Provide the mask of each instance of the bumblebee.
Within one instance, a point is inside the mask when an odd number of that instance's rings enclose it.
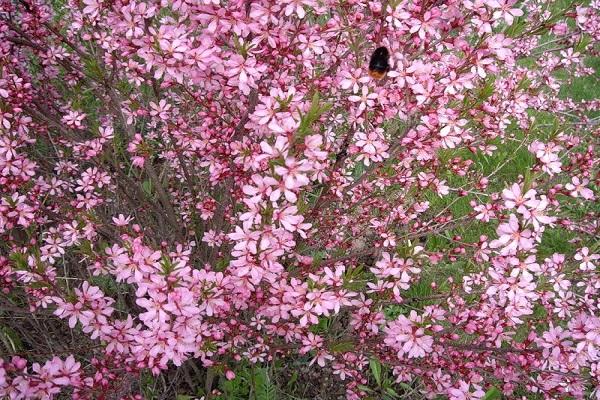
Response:
[[[369,66],[369,76],[373,78],[378,80],[383,79],[390,70],[389,59],[390,54],[386,47],[378,47],[372,54],[370,59]]]

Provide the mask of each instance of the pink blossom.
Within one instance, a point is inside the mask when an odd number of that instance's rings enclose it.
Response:
[[[594,261],[600,259],[600,254],[590,254],[588,247],[583,247],[575,254],[574,259],[581,262],[578,267],[583,271],[592,271],[596,269]]]
[[[387,150],[389,147],[383,138],[383,129],[378,128],[374,131],[369,133],[357,132],[355,135],[356,141],[356,145],[359,151],[357,161],[364,160],[364,164],[368,166],[372,162],[380,162],[389,157]]]
[[[490,244],[490,248],[501,248],[499,252],[503,255],[510,255],[515,254],[519,250],[527,251],[533,247],[533,241],[531,231],[526,229],[522,230],[522,229],[517,218],[514,214],[510,214],[508,223],[500,224],[497,229],[497,233],[499,237],[497,240],[493,240]]]
[[[566,189],[570,191],[570,195],[576,198],[580,196],[586,200],[594,200],[594,195],[592,190],[586,187],[589,183],[589,179],[584,178],[580,180],[580,178],[576,176],[571,178],[571,183],[567,183],[565,186]]]
[[[503,18],[507,25],[512,25],[515,17],[518,17],[524,14],[522,10],[518,8],[511,8],[516,2],[516,0],[493,0],[486,3],[494,9],[500,9],[494,11],[492,18],[497,20],[498,19]]]
[[[290,16],[293,12],[301,19],[305,17],[306,13],[304,6],[309,7],[316,7],[317,3],[312,0],[286,0],[282,3],[285,4],[284,12],[286,16]]]
[[[567,87],[597,72],[583,61],[593,54],[598,33],[600,0],[565,5],[556,16],[544,3],[503,0],[365,2],[172,0],[153,2],[84,0],[56,8],[55,2],[2,2],[2,34],[0,80],[0,282],[2,313],[11,329],[0,332],[8,350],[33,357],[31,362],[17,356],[0,359],[0,398],[95,398],[102,395],[138,399],[140,373],[180,377],[184,363],[210,369],[244,384],[231,369],[251,363],[256,371],[286,358],[289,366],[304,362],[325,381],[330,373],[348,399],[357,400],[377,393],[376,358],[387,383],[414,385],[424,398],[479,399],[494,383],[505,397],[574,398],[592,397],[600,374],[600,320],[597,316],[598,209],[592,202],[597,184],[597,98],[576,99]],[[366,72],[374,48],[388,48],[390,70],[383,79],[370,78]],[[569,255],[551,252],[576,246]]]
[[[112,219],[115,225],[118,226],[126,226],[130,223],[133,218],[134,217],[129,216],[125,217],[123,214],[119,214],[117,217],[113,217]]]
[[[375,101],[379,96],[375,93],[370,93],[367,85],[363,85],[361,91],[361,95],[353,95],[348,97],[348,100],[354,103],[359,103],[356,112],[357,116],[362,114],[366,109],[375,106]]]
[[[432,351],[433,339],[431,336],[425,334],[425,328],[419,327],[423,322],[423,318],[417,315],[414,310],[410,312],[409,319],[402,315],[396,320],[389,323],[385,330],[386,334],[385,343],[389,346],[398,351],[398,357],[402,357],[406,354],[408,358],[418,358],[423,357],[428,353]]]
[[[506,208],[510,209],[514,208],[519,209],[528,201],[534,198],[536,193],[534,189],[529,189],[527,192],[523,194],[520,186],[516,182],[508,189],[504,189],[502,192],[502,197],[505,201],[504,204]]]

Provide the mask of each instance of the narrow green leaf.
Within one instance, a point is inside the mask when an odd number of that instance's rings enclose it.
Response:
[[[495,387],[491,387],[485,394],[482,398],[482,400],[494,400],[501,399],[502,397],[502,395],[500,391]]]
[[[16,252],[14,252],[9,255],[9,259],[14,263],[13,268],[17,270],[23,270],[27,269],[27,258],[25,254]]]
[[[287,388],[292,388],[295,382],[297,381],[298,377],[298,372],[296,371],[294,371],[292,375],[286,385]]]
[[[276,389],[275,385],[271,381],[267,369],[261,368],[256,370],[254,377],[256,384],[256,400],[276,400]]]
[[[148,180],[147,180],[142,183],[142,187],[145,193],[149,195],[150,197],[152,194],[152,183]]]
[[[347,342],[342,341],[333,345],[331,349],[333,353],[341,353],[349,351],[354,349],[355,345],[351,342]]]
[[[524,176],[523,191],[524,193],[528,191],[531,187],[533,181],[533,177],[530,169],[526,169],[525,171],[524,169]]]
[[[369,393],[373,393],[374,391],[368,387],[364,385],[358,385],[358,388],[363,391]]]
[[[583,34],[580,39],[574,50],[574,51],[578,52],[582,52],[585,51],[586,47],[591,43],[591,38],[588,34]]]
[[[0,339],[8,350],[12,352],[17,352],[23,349],[23,345],[17,332],[12,329],[8,327],[0,327]]]
[[[375,358],[371,358],[369,363],[371,371],[377,383],[378,387],[381,387],[381,375],[382,369],[381,364],[379,360]]]

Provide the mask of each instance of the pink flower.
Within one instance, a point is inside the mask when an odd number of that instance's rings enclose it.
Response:
[[[495,10],[492,17],[494,20],[498,20],[501,18],[503,18],[507,25],[512,25],[515,17],[521,16],[524,14],[522,10],[517,8],[511,8],[516,2],[516,0],[491,0],[486,3],[493,8],[499,8],[499,10]]]
[[[151,116],[155,116],[163,120],[167,120],[169,117],[169,110],[173,107],[169,104],[163,99],[161,100],[160,100],[158,104],[151,102],[150,103],[151,110],[150,113]]]
[[[578,52],[574,52],[572,48],[568,48],[567,50],[564,50],[559,53],[562,57],[561,61],[563,65],[568,66],[572,64],[576,64],[580,62],[580,53]]]
[[[301,19],[305,17],[306,13],[304,6],[311,7],[316,7],[317,3],[313,0],[285,0],[281,3],[285,5],[284,12],[287,17],[294,13]]]
[[[120,227],[122,226],[126,226],[130,223],[133,218],[132,216],[127,216],[126,218],[123,214],[119,214],[117,217],[113,217],[112,219],[115,225]]]
[[[378,96],[376,93],[369,93],[369,89],[366,85],[361,88],[362,93],[360,96],[356,95],[349,96],[348,100],[354,103],[359,103],[358,107],[355,114],[357,116],[361,115],[368,107],[373,107]]]
[[[138,298],[135,303],[146,310],[146,312],[140,313],[139,317],[141,321],[145,322],[148,327],[156,326],[167,322],[170,318],[166,311],[167,301],[167,296],[163,293],[152,292],[148,298]]]
[[[556,217],[547,216],[545,212],[549,202],[546,196],[541,196],[540,200],[536,199],[527,200],[525,206],[521,206],[519,211],[524,217],[525,221],[530,222],[533,226],[535,231],[540,231],[543,225],[548,225],[553,226],[553,224],[556,220]]]
[[[309,332],[307,336],[301,340],[303,345],[300,349],[300,354],[304,354],[310,351],[319,349],[323,347],[324,343],[323,339],[321,336],[313,334],[314,333]]]
[[[388,145],[383,137],[383,129],[377,127],[375,130],[367,134],[362,132],[357,132],[355,135],[356,142],[355,144],[359,151],[357,161],[364,160],[364,165],[369,166],[371,162],[380,162],[389,157],[389,154],[387,153]]]
[[[514,266],[514,267],[510,273],[510,277],[516,277],[520,275],[520,274],[525,276],[527,280],[533,280],[533,276],[539,274],[541,271],[539,264],[535,262],[537,257],[534,255],[529,255],[526,259],[522,261],[515,257],[510,257],[507,259],[510,264]],[[534,275],[531,275],[533,271]]]
[[[431,11],[426,11],[423,16],[423,20],[418,19],[414,18],[410,20],[410,24],[412,25],[410,29],[410,33],[417,33],[420,39],[424,39],[428,36],[432,36],[435,37],[439,34],[436,28],[438,23],[438,18],[434,17]]]
[[[234,250],[246,250],[253,254],[256,254],[258,250],[257,248],[258,240],[260,236],[260,232],[256,231],[251,231],[248,229],[243,229],[238,226],[235,227],[235,232],[229,234],[228,237],[238,243],[234,246]]]
[[[516,182],[508,189],[504,189],[502,192],[502,197],[505,201],[504,203],[505,207],[509,209],[516,208],[518,209],[528,201],[534,198],[536,193],[533,189],[528,190],[525,194],[522,194],[521,188]]]
[[[439,134],[441,138],[442,145],[446,148],[455,148],[463,139],[463,138],[468,136],[468,130],[463,127],[469,122],[465,119],[460,119],[452,112],[445,111],[440,113],[439,118],[439,122],[442,127]]]
[[[449,400],[477,400],[482,398],[485,396],[485,392],[481,388],[481,386],[477,385],[472,385],[460,379],[458,387],[453,387],[448,390]],[[473,390],[472,392],[471,386],[473,386]]]
[[[397,320],[388,323],[385,332],[386,336],[384,340],[387,345],[397,350],[398,357],[401,358],[406,354],[408,358],[421,358],[433,350],[433,338],[425,334],[425,330],[422,326],[424,317],[418,316],[413,309],[407,318],[403,315],[399,316]]]
[[[274,210],[273,215],[273,220],[280,222],[282,227],[290,232],[298,232],[302,237],[306,237],[305,230],[310,228],[311,224],[301,223],[304,221],[304,217],[298,214],[298,210],[296,206],[290,206],[282,210],[278,209]]]
[[[493,240],[490,244],[490,248],[501,248],[500,254],[505,255],[511,255],[516,254],[518,250],[522,250],[526,251],[531,249],[533,246],[533,238],[530,230],[522,230],[520,226],[517,218],[514,214],[510,214],[508,223],[500,224],[496,231],[499,236],[498,240]]]
[[[102,0],[83,0],[83,3],[86,5],[83,10],[83,13],[86,14],[90,15],[90,18],[93,18],[97,16],[102,6]]]
[[[298,47],[302,50],[305,57],[310,57],[314,55],[319,55],[323,54],[326,42],[317,35],[313,35],[307,36],[301,33],[298,37],[298,41],[302,44]]]
[[[289,149],[289,145],[288,140],[285,136],[277,136],[276,140],[274,145],[270,145],[267,141],[263,141],[259,144],[264,154],[268,156],[269,159],[279,158],[280,157],[287,158]]]
[[[417,101],[417,105],[421,105],[425,104],[429,102],[433,94],[434,86],[434,82],[431,80],[426,80],[425,84],[417,83],[411,86],[411,89],[415,95]]]
[[[304,305],[304,310],[308,311],[309,310],[313,311],[317,315],[323,315],[328,316],[330,315],[329,311],[336,308],[336,302],[335,298],[331,292],[324,291],[319,289],[315,289],[307,293],[306,296],[307,301]]]
[[[50,371],[55,376],[51,381],[56,385],[60,386],[75,385],[79,385],[79,377],[81,364],[75,361],[74,357],[71,355],[63,361],[56,357],[46,363],[45,368]]]
[[[497,216],[496,215],[493,209],[493,205],[489,204],[481,204],[473,207],[474,211],[478,213],[475,217],[477,220],[481,220],[483,222],[489,222],[491,218],[495,218]]]
[[[561,172],[562,163],[558,155],[558,153],[562,148],[554,143],[551,142],[546,144],[536,140],[529,145],[529,151],[533,152],[542,164],[542,170],[547,173],[551,176]]]
[[[227,65],[226,74],[230,77],[228,84],[238,87],[244,95],[249,95],[251,88],[256,87],[256,80],[266,71],[267,67],[258,63],[254,57],[245,58],[239,55],[233,55],[230,60],[226,61],[226,67]]]
[[[589,183],[589,179],[585,178],[581,179],[577,176],[571,177],[571,183],[567,183],[565,186],[566,189],[570,191],[570,195],[576,198],[580,196],[587,200],[594,200],[594,194],[592,190],[586,187]]]
[[[77,111],[73,111],[69,110],[66,115],[61,118],[62,122],[66,124],[66,125],[75,129],[84,129],[85,127],[83,122],[87,115],[84,113]]]
[[[575,254],[574,259],[581,262],[579,268],[583,271],[592,271],[596,269],[596,265],[595,265],[594,261],[600,259],[600,254],[589,254],[589,250],[588,247],[583,247]]]
[[[487,44],[491,51],[495,54],[498,59],[503,61],[511,59],[513,55],[512,48],[511,50],[512,40],[506,37],[502,34],[499,34],[491,36],[487,39]]]
[[[357,93],[360,88],[360,84],[365,84],[369,82],[369,77],[363,75],[363,70],[357,68],[351,71],[345,70],[341,72],[341,79],[339,84],[341,88],[345,90],[352,89],[352,93]]]
[[[322,161],[327,159],[328,152],[320,149],[323,145],[323,136],[316,134],[314,135],[309,135],[305,137],[305,144],[306,148],[303,154],[308,158],[314,160],[318,160]]]
[[[290,157],[285,159],[285,166],[276,166],[274,171],[284,179],[285,187],[290,190],[295,190],[309,184],[309,178],[303,173],[311,170],[309,164],[301,161],[297,161],[296,159]]]
[[[548,330],[542,334],[542,338],[538,340],[539,344],[543,349],[543,356],[551,359],[547,361],[555,362],[560,361],[564,351],[570,347],[572,343],[569,339],[571,335],[569,331],[565,331],[561,326],[555,327],[551,322]]]
[[[82,323],[89,321],[93,317],[93,313],[89,310],[86,310],[85,305],[81,302],[73,303],[61,301],[57,301],[57,308],[53,314],[61,318],[68,318],[68,324],[71,329],[75,327],[78,321],[82,321]]]

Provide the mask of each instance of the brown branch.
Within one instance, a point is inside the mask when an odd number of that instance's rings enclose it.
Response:
[[[45,51],[44,50],[44,48],[28,40],[10,36],[5,39],[15,44],[17,44],[27,46],[41,52]]]
[[[175,211],[171,203],[169,195],[163,187],[154,169],[150,160],[149,160],[144,164],[145,170],[151,180],[155,182],[155,184],[159,198],[162,204],[165,209],[167,218],[172,227],[175,229],[179,238],[183,239],[182,231],[181,226],[176,216]]]
[[[234,130],[233,140],[236,140],[240,138],[244,128],[245,124],[248,122],[250,114],[253,113],[258,103],[258,89],[252,89],[248,97],[248,101],[249,103],[246,111],[236,126]]]
[[[370,249],[357,252],[351,253],[347,255],[331,259],[325,260],[320,263],[320,266],[327,266],[339,262],[351,259],[369,255],[375,255],[382,250],[379,248],[374,247]]]

